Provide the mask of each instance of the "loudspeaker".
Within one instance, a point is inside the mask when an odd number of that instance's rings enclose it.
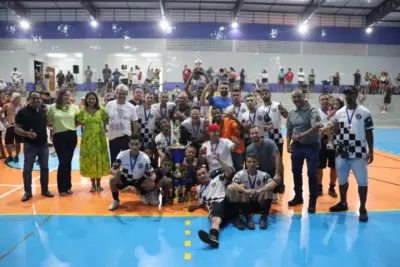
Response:
[[[73,65],[73,74],[79,74],[79,66],[77,65]]]

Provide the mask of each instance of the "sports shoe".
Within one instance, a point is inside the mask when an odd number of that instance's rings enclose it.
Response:
[[[337,194],[335,190],[335,188],[329,188],[328,193],[331,197],[336,198],[337,198]]]
[[[288,203],[289,206],[294,206],[298,205],[303,204],[303,199],[297,199],[296,197],[294,198],[290,201]]]
[[[348,206],[347,203],[345,203],[339,202],[339,203],[331,207],[330,206],[330,211],[333,212],[343,212],[348,210]]]
[[[268,228],[268,221],[267,223],[268,217],[264,215],[261,215],[259,223],[260,227],[260,229],[263,229],[264,230]]]
[[[361,222],[368,222],[368,214],[366,210],[362,211],[360,209],[359,220]]]
[[[211,235],[205,231],[204,230],[200,230],[198,233],[199,238],[205,243],[209,244],[212,248],[218,248],[219,246],[219,242],[217,238],[215,236]]]
[[[244,230],[245,228],[245,224],[243,220],[242,220],[240,216],[239,216],[235,218],[234,218],[232,222],[235,227],[240,230]]]
[[[246,227],[251,230],[254,230],[255,228],[255,224],[253,218],[253,216],[252,215],[248,215],[246,218]]]
[[[113,200],[109,206],[109,211],[113,211],[117,209],[119,206],[120,202],[116,200]]]
[[[143,195],[142,194],[138,194],[139,197],[144,205],[148,205],[150,202],[148,197],[147,194]]]

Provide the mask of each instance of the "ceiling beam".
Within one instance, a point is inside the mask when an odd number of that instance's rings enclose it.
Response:
[[[236,1],[233,12],[233,19],[236,20],[243,6],[244,2],[244,0],[236,0]]]
[[[28,15],[28,11],[21,5],[19,1],[1,1],[1,4],[8,10],[17,16],[21,18],[27,18]]]
[[[310,20],[313,15],[317,13],[320,8],[326,1],[327,0],[311,0],[311,2],[303,11],[300,15],[301,22],[304,22]],[[340,7],[335,7],[338,8]]]
[[[372,10],[366,17],[366,24],[367,26],[371,26],[385,18],[385,17],[395,10],[400,6],[400,0],[386,0],[381,4],[377,7]]]
[[[97,19],[98,14],[96,7],[93,5],[91,0],[79,0],[79,1],[84,8],[89,14],[93,19]]]
[[[165,10],[166,10],[165,6],[166,0],[159,0],[161,13],[164,19],[165,15]]]

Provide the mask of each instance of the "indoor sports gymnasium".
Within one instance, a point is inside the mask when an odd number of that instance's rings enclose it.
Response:
[[[192,266],[317,267],[400,267],[400,143],[400,0],[113,0],[23,0],[0,1],[0,267],[99,267],[103,266],[176,267]]]

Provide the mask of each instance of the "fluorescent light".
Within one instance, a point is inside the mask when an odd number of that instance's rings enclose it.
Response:
[[[141,53],[140,55],[143,57],[152,58],[159,57],[159,53]]]
[[[239,26],[238,22],[237,21],[233,21],[231,25],[231,26],[233,29],[237,29]]]
[[[64,61],[71,62],[76,60],[73,58],[65,58]]]
[[[29,29],[30,28],[30,24],[29,21],[28,21],[24,19],[20,21],[20,24],[21,28],[25,29]]]
[[[83,53],[75,53],[75,57],[79,58],[83,58]]]
[[[132,54],[128,54],[118,53],[114,55],[117,57],[121,57],[132,58],[133,57]]]
[[[125,62],[132,61],[136,61],[136,59],[134,58],[124,58],[123,61],[127,61]]]
[[[367,35],[368,34],[372,33],[373,30],[372,27],[368,27],[366,30]]]
[[[67,54],[59,53],[49,53],[48,52],[47,57],[54,58],[63,58],[67,57]]]

